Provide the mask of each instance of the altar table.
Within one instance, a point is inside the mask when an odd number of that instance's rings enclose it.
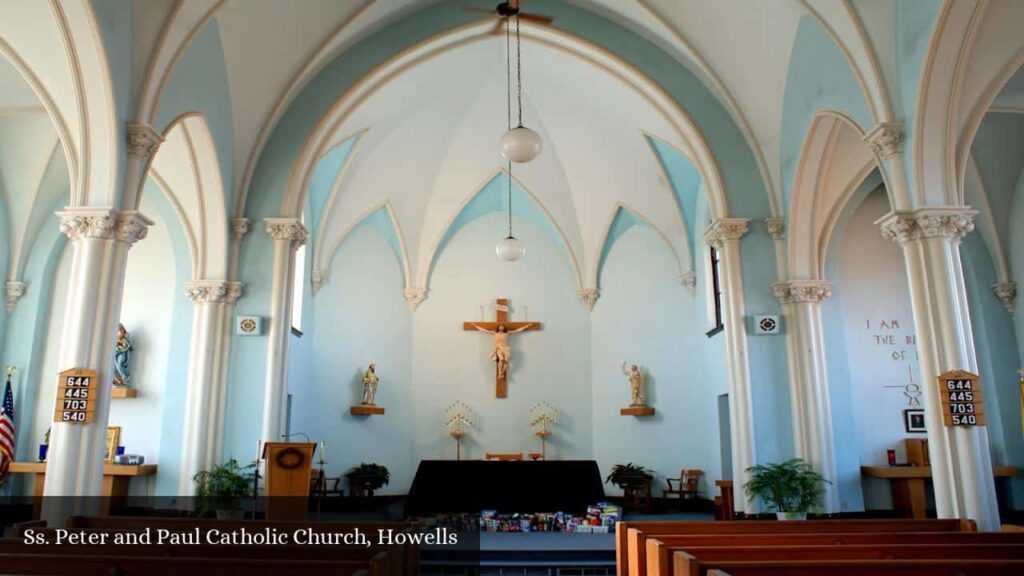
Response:
[[[598,503],[605,498],[603,482],[596,461],[523,461],[427,460],[420,463],[407,498],[405,510],[406,517],[422,517],[445,513],[478,513],[483,510],[495,510],[505,513],[564,512],[578,514],[584,512],[587,506]]]
[[[925,481],[932,478],[931,466],[862,466],[861,471],[863,476],[888,479],[891,485],[894,508],[901,517],[926,519]],[[1019,472],[1017,468],[1009,466],[994,466],[993,473],[996,478],[1017,476]]]
[[[118,500],[123,500],[128,494],[129,482],[133,477],[154,475],[157,471],[157,464],[132,465],[104,464],[103,473],[102,496],[106,497],[103,502],[104,513]],[[46,462],[12,462],[10,468],[10,473],[19,473],[34,474],[34,496],[39,497],[43,496],[46,468]],[[37,513],[39,504],[37,500]]]

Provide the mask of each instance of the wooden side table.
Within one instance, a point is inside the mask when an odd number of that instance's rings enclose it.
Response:
[[[722,520],[729,521],[734,519],[734,502],[733,481],[729,480],[716,480],[715,485],[720,489],[721,497]]]
[[[623,504],[624,512],[633,509],[641,510],[645,513],[650,513],[651,495],[651,479],[638,484],[623,485],[623,492],[624,500]]]

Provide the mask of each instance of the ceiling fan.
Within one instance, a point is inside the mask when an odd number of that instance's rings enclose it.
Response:
[[[497,5],[495,9],[489,10],[473,7],[467,7],[462,10],[467,12],[487,14],[497,16],[498,21],[495,27],[488,33],[494,35],[501,35],[505,33],[504,29],[506,20],[514,16],[518,16],[521,20],[543,25],[549,25],[554,21],[554,17],[524,12],[521,11],[521,0],[508,0]]]

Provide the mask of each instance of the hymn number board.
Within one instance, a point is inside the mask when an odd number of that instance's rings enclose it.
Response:
[[[98,377],[96,370],[77,368],[64,371],[59,376],[54,418],[54,422],[75,423],[92,423],[98,399],[97,395]]]
[[[944,425],[948,427],[953,426],[982,426],[986,424],[979,376],[965,371],[956,370],[942,374],[938,377],[940,396]]]

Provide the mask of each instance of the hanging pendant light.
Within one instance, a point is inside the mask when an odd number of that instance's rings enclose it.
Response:
[[[521,44],[519,21],[520,16],[516,15],[516,28],[515,33],[516,43],[516,57],[518,125],[513,129],[510,122],[509,130],[500,138],[501,152],[502,156],[511,162],[524,163],[531,161],[539,155],[543,147],[543,142],[539,134],[523,125],[522,116]],[[506,26],[507,46],[510,43],[511,32],[506,18]],[[511,54],[509,49],[508,59],[511,60]]]
[[[508,222],[508,235],[496,245],[496,254],[502,259],[509,262],[517,261],[525,255],[525,246],[512,234],[512,193],[513,189],[512,166],[513,159],[511,155],[505,153],[505,139],[515,131],[511,129],[511,77],[510,64],[511,56],[510,52],[511,36],[509,22],[506,18],[506,40],[508,56],[506,61],[507,101],[507,124],[510,129],[502,139],[503,154],[507,160]],[[539,136],[537,140],[539,153]],[[518,29],[518,15],[517,17],[517,31]],[[521,128],[535,134],[527,129]]]

